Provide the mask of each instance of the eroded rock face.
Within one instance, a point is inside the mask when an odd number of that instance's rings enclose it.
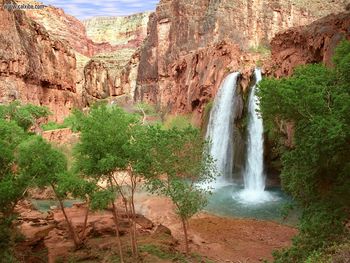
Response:
[[[79,140],[79,134],[77,133],[73,133],[71,129],[69,128],[62,128],[64,129],[51,130],[42,132],[42,137],[48,141],[52,143],[54,143],[58,145],[71,145],[77,143]],[[39,198],[34,198],[37,199]]]
[[[94,44],[91,40],[86,37],[86,31],[84,25],[76,18],[65,13],[62,9],[51,6],[47,6],[46,8],[38,10],[28,10],[24,11],[28,17],[35,21],[42,26],[48,31],[50,35],[62,41],[67,45],[71,46],[74,50],[81,54],[85,56],[92,56],[95,52],[94,48]],[[16,1],[18,2],[38,4],[40,2],[29,0],[25,0],[21,1]]]
[[[19,98],[26,102],[50,106],[57,121],[69,113],[70,109],[80,104],[84,106],[92,101],[110,96],[128,95],[133,100],[143,100],[158,104],[162,108],[175,113],[185,113],[194,112],[195,118],[202,116],[204,105],[214,97],[222,80],[229,72],[238,71],[242,73],[242,90],[244,91],[248,85],[252,69],[260,59],[251,50],[263,45],[267,46],[276,33],[293,26],[305,25],[324,15],[341,10],[348,0],[334,0],[330,3],[321,3],[317,0],[310,0],[307,5],[303,5],[300,0],[213,0],[161,0],[156,12],[149,17],[149,13],[139,14],[120,18],[96,18],[81,22],[75,18],[64,13],[61,9],[50,6],[42,10],[26,11],[22,17],[29,17],[39,24],[32,23],[30,19],[15,18],[14,14],[1,9],[1,35],[8,40],[0,44],[2,60],[0,65],[1,77],[0,95],[3,101]],[[276,54],[286,50],[294,37],[301,43],[303,38],[302,34],[296,35],[286,33],[287,43],[271,42]],[[287,54],[292,60],[290,64],[302,59],[310,61],[305,52],[298,56]],[[29,31],[33,31],[37,37],[34,42],[27,36]],[[288,65],[282,64],[282,71],[288,72]],[[332,45],[333,37],[324,45]],[[279,52],[274,46],[282,46]],[[313,57],[318,55],[316,47]],[[145,27],[149,19],[147,31]],[[323,45],[321,39],[318,44]]]
[[[60,41],[52,39],[44,28],[31,20],[21,11],[10,12],[0,8],[0,103],[6,103],[16,99],[33,104],[47,106],[53,113],[52,119],[60,121],[68,114],[72,108],[80,106],[80,99],[75,87],[76,77],[76,62],[74,54],[69,48]]]
[[[237,1],[223,0],[210,1],[206,0],[161,0],[155,13],[151,15],[148,27],[148,36],[140,54],[140,64],[138,68],[136,99],[150,101],[164,107],[169,107],[172,112],[179,113],[193,112],[201,116],[203,109],[203,105],[216,94],[218,88],[224,77],[230,72],[241,71],[245,80],[243,87],[244,89],[247,85],[251,70],[256,63],[256,58],[249,55],[251,49],[268,44],[275,34],[290,27],[308,24],[323,14],[319,13],[313,4],[318,1],[309,1],[310,6],[303,6],[297,5],[295,0],[241,0]],[[339,0],[332,5],[333,10],[342,8],[344,3]]]
[[[90,39],[96,43],[110,43],[111,45],[124,47],[128,46],[134,48],[139,47],[142,43],[144,39],[147,34],[147,28],[148,18],[151,12],[145,12],[128,16],[116,17],[98,17],[90,19],[84,20],[83,23],[86,29],[87,35]]]
[[[249,62],[249,58],[242,54],[238,45],[230,42],[221,41],[223,42],[197,50],[180,56],[167,67],[167,71],[157,71],[162,74],[158,76],[154,76],[155,82],[144,81],[143,77],[147,74],[152,74],[150,64],[141,64],[138,77],[142,86],[136,90],[136,99],[150,101],[154,103],[159,103],[164,107],[169,107],[170,110],[174,110],[178,113],[182,113],[195,112],[202,113],[203,106],[210,98],[214,97],[221,83],[221,81],[228,73],[239,69],[244,62]],[[242,66],[241,71],[247,72]]]
[[[109,96],[129,95],[133,100],[134,91],[136,87],[137,70],[139,63],[139,54],[138,49],[142,44],[147,35],[147,24],[149,19],[150,11],[129,16],[121,17],[103,17],[95,18],[83,21],[87,31],[87,36],[91,38],[95,43],[110,43],[116,50],[108,52],[102,52],[92,57],[93,63],[88,63],[85,68],[85,90],[90,95],[89,100]],[[104,85],[105,91],[101,93],[101,85]],[[99,65],[100,70],[96,70],[96,64]],[[96,85],[95,80],[99,80],[99,85]],[[123,74],[126,70],[129,74]],[[92,91],[96,89],[98,91]]]
[[[277,77],[292,75],[293,70],[296,66],[311,63],[317,63],[322,62],[328,66],[332,66],[332,58],[336,45],[343,39],[350,39],[350,12],[334,15],[330,15],[314,22],[314,23],[304,27],[293,28],[277,35],[271,42],[272,54],[271,64],[267,66],[268,72]]]
[[[122,17],[99,17],[81,21],[65,13],[62,9],[51,6],[44,9],[32,11],[27,11],[28,16],[46,28],[49,34],[62,41],[73,49],[77,60],[77,75],[76,86],[77,90],[83,94],[86,102],[88,103],[94,100],[112,96],[123,95],[130,90],[121,85],[122,72],[128,63],[133,60],[134,53],[141,45],[147,35],[147,25],[150,12],[148,12]],[[129,78],[131,83],[136,82],[136,74],[130,74]]]
[[[109,76],[108,70],[105,65],[101,62],[90,60],[86,66],[84,70],[85,82],[84,86],[84,90],[88,95],[98,99],[103,99],[108,97],[112,92],[113,84]]]

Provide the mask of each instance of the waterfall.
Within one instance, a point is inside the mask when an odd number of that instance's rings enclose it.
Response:
[[[248,148],[246,165],[246,169],[244,173],[244,184],[246,189],[253,191],[264,191],[265,187],[265,182],[263,162],[263,143],[264,145],[263,136],[263,122],[258,113],[256,112],[259,108],[258,102],[259,103],[258,99],[255,95],[256,89],[256,85],[262,80],[261,72],[259,69],[255,69],[255,75],[256,83],[253,87],[251,91],[249,98],[248,113],[249,118],[248,129]]]
[[[253,202],[255,203],[265,201],[269,198],[269,194],[263,190],[265,190],[265,182],[264,165],[263,163],[264,155],[263,122],[261,117],[257,111],[259,108],[259,101],[256,95],[256,85],[260,82],[262,78],[260,69],[255,69],[255,76],[256,82],[252,89],[249,97],[248,114],[249,121],[248,124],[248,139],[247,156],[244,174],[244,185],[245,189],[240,194],[241,200],[248,202]]]
[[[215,183],[212,187],[216,188],[221,185],[227,183],[232,177],[233,155],[233,142],[232,138],[235,107],[235,98],[238,76],[239,78],[239,73],[235,72],[226,77],[221,85],[217,95],[214,101],[213,107],[210,114],[210,117],[207,129],[206,139],[210,141],[210,154],[216,161],[217,168],[221,175],[217,179]]]

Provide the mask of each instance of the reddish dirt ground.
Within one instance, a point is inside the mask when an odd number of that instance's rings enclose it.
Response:
[[[223,262],[246,263],[261,262],[265,259],[272,259],[272,253],[274,250],[289,246],[291,243],[291,238],[297,234],[297,230],[291,227],[268,221],[264,221],[249,219],[241,219],[227,218],[201,213],[190,220],[189,227],[190,247],[192,252],[205,256],[211,259],[215,262]],[[170,201],[163,197],[143,196],[139,196],[137,203],[142,204],[137,207],[145,216],[154,222],[160,222],[171,230],[174,237],[180,241],[180,249],[183,249],[183,232],[179,220],[174,212]]]
[[[272,251],[274,250],[291,245],[291,238],[298,233],[296,229],[286,226],[280,225],[274,222],[245,219],[238,219],[222,218],[210,215],[202,215],[190,221],[190,227],[195,237],[198,235],[199,240],[194,240],[194,249],[200,254],[216,260],[218,262],[260,262],[264,259],[272,259]],[[197,243],[202,242],[202,244]]]
[[[220,217],[205,213],[200,213],[191,219],[189,223],[189,230],[190,248],[192,253],[204,256],[213,262],[238,263],[246,263],[261,262],[265,260],[271,260],[273,251],[290,245],[292,237],[297,234],[297,229],[273,222],[248,219],[240,219]],[[44,215],[23,206],[22,217],[23,221],[19,229],[29,238],[33,240],[40,240],[41,235],[45,235],[44,241],[37,245],[46,245],[49,262],[53,262],[60,256],[66,255],[68,250],[74,246],[69,238],[68,234],[64,229],[65,222],[62,213],[56,209],[51,216],[46,219]],[[162,224],[170,229],[173,236],[178,242],[171,242],[170,247],[184,252],[184,237],[180,221],[170,200],[164,197],[141,194],[136,197],[136,211],[151,220],[155,225]],[[110,233],[115,231],[111,213],[106,211],[99,213],[92,213],[89,218],[89,225],[88,230],[103,237],[107,236],[107,242]],[[86,208],[77,206],[71,209],[65,209],[74,225],[82,225]],[[96,256],[100,248],[92,243],[90,247],[95,248]],[[56,221],[56,228],[52,231],[52,223]],[[28,253],[33,255],[36,245]],[[91,252],[82,257],[91,257]],[[139,243],[144,238],[139,235]],[[145,223],[150,221],[144,218]],[[90,262],[99,262],[93,260]]]

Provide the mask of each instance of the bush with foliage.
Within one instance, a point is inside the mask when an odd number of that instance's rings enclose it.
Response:
[[[76,132],[80,130],[80,122],[83,118],[84,117],[84,113],[81,111],[77,109],[73,109],[70,115],[64,119],[63,123],[59,123],[51,121],[46,124],[43,124],[42,127],[43,130],[46,131],[58,129],[69,128],[74,132]]]
[[[163,125],[165,129],[173,129],[171,128],[184,129],[188,127],[188,126],[192,126],[191,120],[191,116],[189,115],[179,115],[173,116],[175,115],[168,115]]]
[[[215,167],[214,162],[208,153],[208,145],[203,139],[198,129],[193,128],[189,126],[185,129],[180,129],[174,128],[166,130],[162,129],[159,126],[149,127],[149,142],[150,140],[149,150],[153,164],[151,168],[155,169],[153,174],[149,174],[146,178],[148,188],[151,192],[163,195],[169,197],[175,206],[177,214],[181,221],[185,238],[186,252],[189,253],[188,228],[188,220],[207,205],[207,197],[210,190],[206,186],[217,174]],[[198,187],[199,183],[203,187]]]
[[[76,168],[82,175],[95,181],[104,180],[108,185],[105,192],[99,192],[100,199],[91,201],[93,206],[102,207],[111,204],[116,228],[118,228],[118,218],[115,200],[118,193],[122,198],[126,214],[131,216],[132,229],[131,234],[131,248],[133,256],[137,257],[138,253],[136,238],[136,215],[134,201],[134,196],[138,183],[142,179],[148,181],[151,191],[169,196],[177,208],[177,212],[184,224],[184,230],[187,231],[187,221],[192,215],[200,210],[206,203],[206,190],[195,188],[194,183],[211,176],[210,170],[213,166],[209,158],[203,160],[203,150],[205,144],[198,130],[190,127],[184,130],[174,129],[167,130],[159,126],[152,126],[142,125],[139,116],[128,114],[118,107],[101,105],[92,108],[89,114],[81,121],[81,139],[76,148]],[[126,172],[127,179],[122,186],[117,177],[120,172]],[[121,248],[119,236],[118,241],[120,259],[123,261],[123,252]],[[165,180],[160,179],[159,175],[167,175]]]
[[[7,105],[0,105],[0,119],[9,120],[16,122],[16,124],[22,128],[27,131],[31,127],[34,125],[39,118],[46,117],[51,113],[46,107],[37,106],[29,104],[21,105],[19,101],[15,101]]]
[[[0,247],[0,254],[10,256],[10,247],[13,242],[11,233],[15,232],[12,228],[12,222],[15,217],[14,209],[18,202],[25,197],[27,190],[32,187],[52,186],[61,208],[66,218],[71,235],[77,247],[82,243],[76,235],[74,229],[66,215],[63,205],[63,198],[69,193],[77,197],[84,199],[87,193],[93,193],[94,185],[68,172],[66,159],[64,155],[41,137],[33,134],[28,131],[37,121],[40,117],[46,117],[49,113],[47,109],[38,106],[30,105],[21,105],[17,102],[0,106],[0,216],[0,234],[1,238]]]
[[[334,68],[327,68],[322,65],[308,65],[297,68],[291,77],[279,79],[265,79],[260,83],[258,94],[260,98],[262,116],[272,138],[279,147],[283,166],[281,176],[283,188],[289,193],[304,210],[299,225],[301,233],[294,239],[292,248],[275,253],[276,262],[303,262],[313,253],[324,250],[335,242],[346,242],[349,238],[349,231],[345,226],[345,221],[349,218],[350,206],[349,190],[350,186],[350,82],[350,42],[342,41],[336,50],[334,57]],[[295,131],[293,145],[290,149],[283,147],[283,137],[280,131],[280,122],[292,123]]]
[[[12,235],[12,222],[15,217],[14,209],[19,200],[23,198],[29,186],[34,185],[33,178],[21,172],[21,167],[18,161],[19,147],[33,136],[28,131],[36,122],[40,117],[46,117],[49,113],[46,108],[30,105],[20,105],[19,102],[14,102],[7,105],[0,105],[0,191],[0,257],[5,258],[12,257],[9,248],[13,242]]]

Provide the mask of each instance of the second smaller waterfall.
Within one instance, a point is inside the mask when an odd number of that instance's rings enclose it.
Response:
[[[248,152],[247,157],[246,168],[244,176],[244,181],[245,189],[258,192],[264,191],[265,187],[265,181],[263,159],[263,155],[264,151],[263,146],[264,142],[263,137],[263,122],[257,111],[259,107],[257,98],[255,94],[256,92],[256,85],[260,82],[262,78],[260,70],[256,68],[255,73],[256,83],[253,88],[250,95],[249,99],[248,112],[249,116],[248,131]]]
[[[257,84],[261,81],[262,77],[260,69],[255,69],[255,76],[256,82],[252,89],[249,97],[248,114],[249,121],[248,126],[248,144],[247,157],[244,174],[244,190],[240,194],[240,198],[245,202],[253,203],[257,203],[266,201],[270,199],[269,193],[264,191],[265,189],[265,179],[263,159],[264,148],[263,129],[263,123],[262,119],[257,111],[259,108],[259,102],[256,96],[256,88]]]

